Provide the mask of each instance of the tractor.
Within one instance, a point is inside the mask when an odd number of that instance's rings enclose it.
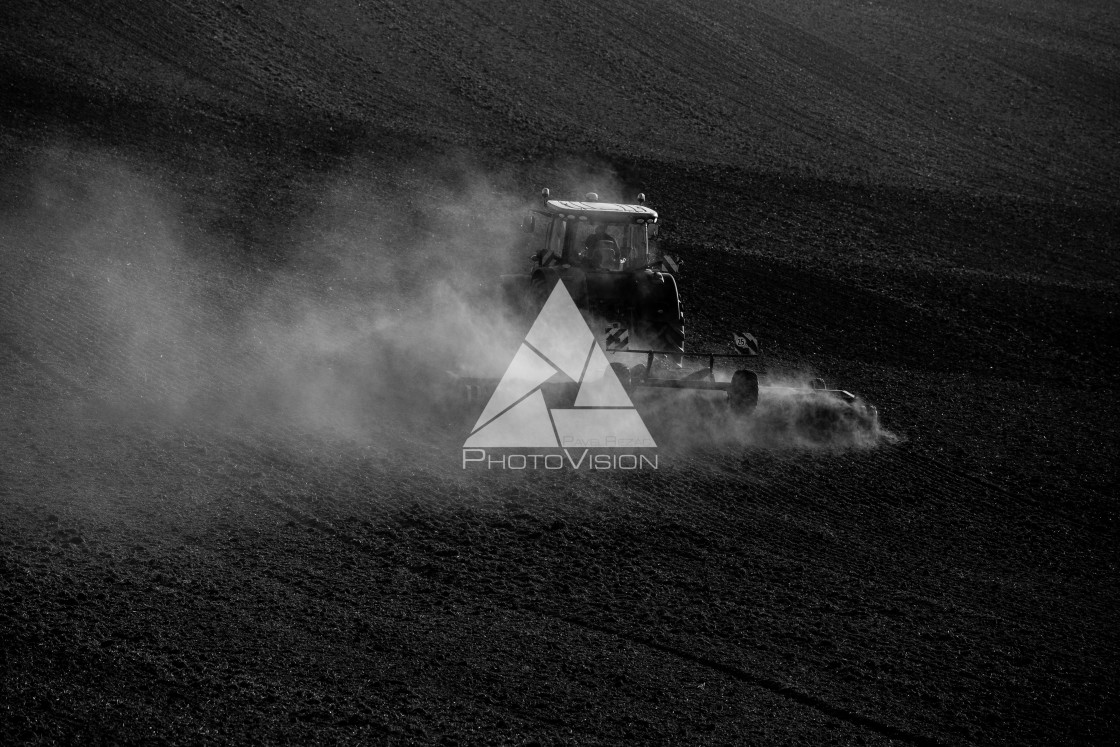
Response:
[[[613,357],[612,367],[625,387],[724,390],[731,413],[746,416],[756,407],[759,395],[758,374],[748,369],[735,370],[729,381],[715,381],[715,359],[757,359],[760,354],[758,343],[750,333],[733,334],[733,352],[686,352],[685,347],[685,317],[678,284],[679,262],[661,251],[657,241],[658,213],[646,205],[645,195],[639,193],[636,204],[601,202],[596,193],[587,193],[582,200],[554,200],[546,188],[542,191],[542,205],[525,217],[521,228],[530,235],[525,245],[532,249],[528,272],[501,276],[501,283],[506,302],[530,316],[539,311],[557,283],[562,282],[592,328],[606,353]],[[705,358],[708,365],[687,373],[684,368],[685,358]]]
[[[644,195],[638,195],[637,205],[599,202],[596,193],[588,193],[583,201],[551,200],[547,188],[543,193],[542,207],[528,215],[523,224],[533,251],[528,274],[506,275],[502,279],[507,299],[532,313],[538,311],[557,282],[563,282],[576,304],[602,332],[605,350],[649,349],[676,356],[677,363],[685,348],[684,311],[677,282],[678,262],[661,252],[657,243],[658,213],[645,205]]]

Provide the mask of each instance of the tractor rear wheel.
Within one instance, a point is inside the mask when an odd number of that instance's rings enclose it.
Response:
[[[745,370],[737,370],[733,375],[728,392],[728,406],[733,415],[739,417],[747,417],[753,412],[758,403],[759,389],[757,376],[753,371]]]
[[[674,322],[665,322],[652,325],[655,337],[655,349],[666,352],[683,352],[685,334],[683,320]]]

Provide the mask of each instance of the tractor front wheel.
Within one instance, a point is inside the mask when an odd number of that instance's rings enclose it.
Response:
[[[753,371],[745,370],[737,370],[733,375],[728,392],[728,403],[731,413],[737,417],[748,417],[754,410],[758,404],[759,388],[757,375]]]
[[[545,277],[536,274],[531,280],[529,291],[527,297],[527,311],[533,314],[538,314],[543,307],[549,296],[551,289]]]

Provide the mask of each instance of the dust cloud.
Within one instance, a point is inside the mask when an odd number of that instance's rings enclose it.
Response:
[[[899,441],[899,437],[884,427],[874,406],[858,397],[849,397],[837,391],[813,388],[809,374],[799,375],[783,374],[759,377],[760,390],[757,406],[747,417],[736,416],[728,410],[725,393],[658,389],[647,396],[642,389],[636,390],[635,402],[659,443],[677,451],[701,448],[740,446],[768,449],[840,450],[856,448],[865,449]],[[730,381],[732,370],[716,370],[715,381]]]
[[[414,420],[418,405],[436,400],[445,386],[444,373],[461,366],[496,368],[520,333],[522,321],[494,300],[498,274],[507,269],[525,204],[469,168],[443,164],[443,181],[426,182],[409,171],[366,177],[319,175],[302,185],[301,203],[310,206],[262,232],[258,226],[248,249],[224,206],[186,195],[141,168],[104,154],[57,148],[47,151],[4,185],[2,307],[8,339],[23,357],[52,372],[74,393],[98,401],[116,413],[333,431],[360,437]],[[234,214],[243,227],[253,219]]]
[[[498,277],[525,268],[529,251],[519,221],[540,197],[521,177],[486,172],[469,162],[353,165],[343,174],[312,174],[288,186],[290,205],[277,210],[268,191],[259,203],[224,204],[223,183],[238,180],[225,174],[202,186],[170,183],[165,174],[108,154],[58,147],[43,151],[3,184],[1,310],[6,339],[24,360],[49,373],[72,394],[97,403],[111,416],[156,418],[287,434],[317,431],[360,441],[383,440],[418,431],[460,446],[475,413],[458,412],[457,374],[499,378],[533,320],[502,297]],[[721,395],[635,391],[635,402],[662,445],[699,443],[746,444],[768,447],[869,447],[891,438],[871,407],[810,389],[804,381],[766,382],[754,417],[740,422],[728,417]],[[556,195],[598,191],[605,199],[626,194],[608,168],[563,163],[550,170]]]

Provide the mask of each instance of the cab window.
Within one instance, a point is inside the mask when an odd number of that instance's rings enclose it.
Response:
[[[565,240],[567,232],[567,221],[556,218],[551,223],[547,246],[546,260],[549,257],[559,260],[563,257],[564,251]]]
[[[632,267],[639,267],[656,262],[661,258],[656,239],[658,231],[658,224],[634,224],[629,227],[626,254],[628,258],[627,264]]]
[[[620,269],[626,257],[627,226],[624,224],[580,221],[575,227],[571,250],[576,260],[582,263],[595,265],[597,269]]]

